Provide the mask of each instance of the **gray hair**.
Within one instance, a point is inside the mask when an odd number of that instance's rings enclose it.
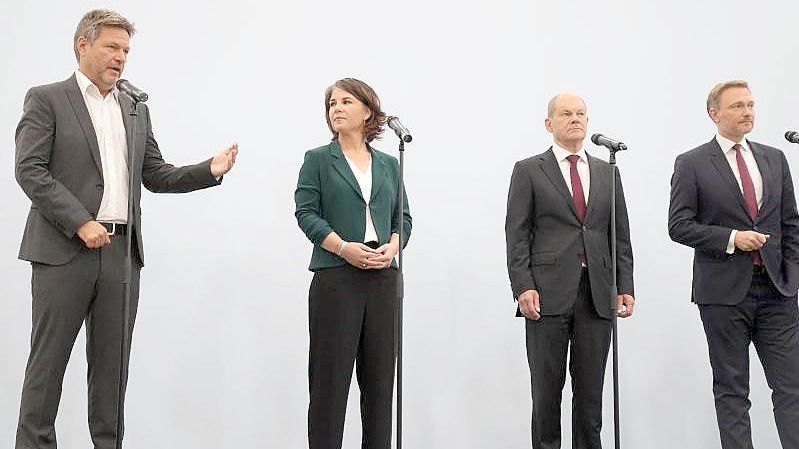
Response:
[[[79,38],[84,37],[90,44],[96,40],[103,26],[122,28],[131,36],[136,32],[135,28],[133,24],[120,14],[114,11],[101,9],[97,9],[88,12],[83,16],[78,25],[74,37],[73,45],[76,58],[79,62],[78,42]]]
[[[547,117],[552,118],[555,111],[555,108],[557,101],[566,96],[572,96],[578,98],[583,104],[587,108],[584,100],[578,95],[570,93],[560,93],[551,98],[548,103],[547,112]]]

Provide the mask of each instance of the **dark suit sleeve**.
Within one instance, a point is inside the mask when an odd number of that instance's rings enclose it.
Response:
[[[409,209],[407,193],[403,184],[403,223],[402,248],[406,247],[411,234],[412,226],[412,218],[410,214]],[[399,217],[396,211],[396,206],[392,214],[392,233],[399,233]],[[397,181],[399,178],[399,167],[398,163],[394,158],[393,164]]]
[[[782,237],[782,268],[785,275],[785,279],[787,284],[792,286],[792,290],[795,290],[795,286],[799,283],[799,214],[797,211],[794,189],[788,163],[784,154],[780,152],[782,171],[781,219]]]
[[[625,294],[634,295],[633,262],[633,254],[630,235],[630,229],[626,204],[620,173],[616,166],[616,232],[617,252],[616,256],[617,264],[617,282],[619,294]]]
[[[698,184],[695,169],[683,155],[676,158],[674,171],[671,181],[671,189],[668,228],[670,237],[674,241],[694,248],[717,253],[725,253],[732,229],[728,227],[700,223],[698,219],[698,201],[699,195]]]
[[[90,213],[70,191],[60,182],[54,178],[49,168],[50,161],[53,150],[55,130],[55,114],[47,101],[34,88],[26,94],[22,117],[16,129],[15,178],[27,196],[31,199],[33,207],[67,237],[72,238],[80,226],[93,219]]]
[[[305,155],[304,161],[300,171],[295,196],[295,216],[300,228],[314,245],[320,245],[324,238],[333,231],[332,226],[322,217],[321,198],[321,173],[318,159],[312,151],[308,151]]]
[[[148,109],[144,106],[142,112],[145,116],[146,130],[146,139],[145,150],[142,168],[142,184],[149,190],[155,193],[183,193],[214,186],[219,185],[222,180],[217,181],[212,175],[210,169],[211,158],[197,164],[180,167],[176,167],[165,162],[154,137]]]
[[[521,162],[517,162],[514,167],[509,188],[505,226],[507,261],[508,270],[512,291],[515,299],[524,291],[537,289],[531,270],[530,256],[531,252],[534,202],[534,198],[531,179],[528,171]]]

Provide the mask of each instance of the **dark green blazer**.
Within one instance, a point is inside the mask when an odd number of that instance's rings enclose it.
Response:
[[[335,254],[327,251],[321,247],[321,243],[329,233],[334,231],[345,241],[363,242],[365,234],[366,204],[359,186],[336,140],[327,145],[306,152],[295,193],[295,215],[300,228],[314,245],[309,269],[314,270],[345,265],[346,261]],[[369,146],[372,156],[372,190],[369,204],[371,216],[381,245],[389,241],[392,233],[399,232],[400,217],[396,213],[399,173],[398,160]],[[412,221],[406,196],[403,206],[403,249],[411,234]]]

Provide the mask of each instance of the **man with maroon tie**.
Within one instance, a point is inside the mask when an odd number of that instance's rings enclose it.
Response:
[[[572,448],[577,449],[601,449],[603,381],[611,336],[612,316],[615,308],[620,318],[633,314],[633,259],[626,208],[620,178],[616,177],[617,225],[617,281],[620,295],[612,299],[610,236],[610,190],[612,179],[609,163],[588,154],[583,147],[588,122],[585,102],[574,94],[559,94],[550,101],[544,127],[553,135],[553,144],[547,151],[516,163],[511,179],[507,207],[506,224],[507,262],[513,295],[518,302],[517,316],[525,318],[527,354],[531,376],[532,398],[532,449],[557,449],[561,447],[560,408],[568,355],[573,391],[572,418]]]
[[[799,286],[799,221],[790,171],[784,154],[777,149],[747,140],[743,137],[753,129],[755,113],[751,92],[746,81],[727,81],[714,87],[707,98],[707,112],[717,127],[717,135],[710,141],[677,157],[671,184],[671,202],[669,212],[669,233],[672,239],[695,249],[692,300],[698,307],[707,338],[713,377],[713,389],[722,449],[753,449],[749,416],[749,345],[754,343],[771,389],[776,425],[783,448],[799,449],[799,344],[797,298]]]

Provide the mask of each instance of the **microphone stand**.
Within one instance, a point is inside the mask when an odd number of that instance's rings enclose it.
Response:
[[[618,150],[609,147],[610,154],[609,158],[609,162],[611,174],[610,207],[611,249],[612,271],[611,299],[612,325],[612,355],[613,377],[614,409],[614,427],[615,449],[620,449],[620,430],[619,407],[619,383],[618,360],[618,332],[617,323],[618,303],[617,299],[618,293],[617,272],[616,209],[616,181],[617,177],[616,158],[616,153]]]
[[[396,420],[396,449],[402,449],[402,379],[402,371],[403,311],[404,289],[403,266],[404,202],[404,140],[400,137],[399,146],[399,172],[396,214],[399,218],[399,229],[398,277],[397,290],[397,305],[395,317],[395,340],[394,344],[397,358],[396,370],[397,378],[397,386],[396,391],[397,397]]]
[[[134,163],[136,127],[138,112],[138,100],[133,96],[129,96],[132,102],[129,114],[132,118],[129,131],[132,136],[130,148],[128,148],[128,188],[127,223],[125,237],[125,248],[122,279],[123,294],[120,355],[119,380],[117,395],[117,424],[116,449],[122,449],[122,444],[124,429],[124,405],[125,387],[127,378],[128,352],[131,337],[130,332],[130,311],[132,271],[132,237],[135,219],[133,214],[134,192]]]

